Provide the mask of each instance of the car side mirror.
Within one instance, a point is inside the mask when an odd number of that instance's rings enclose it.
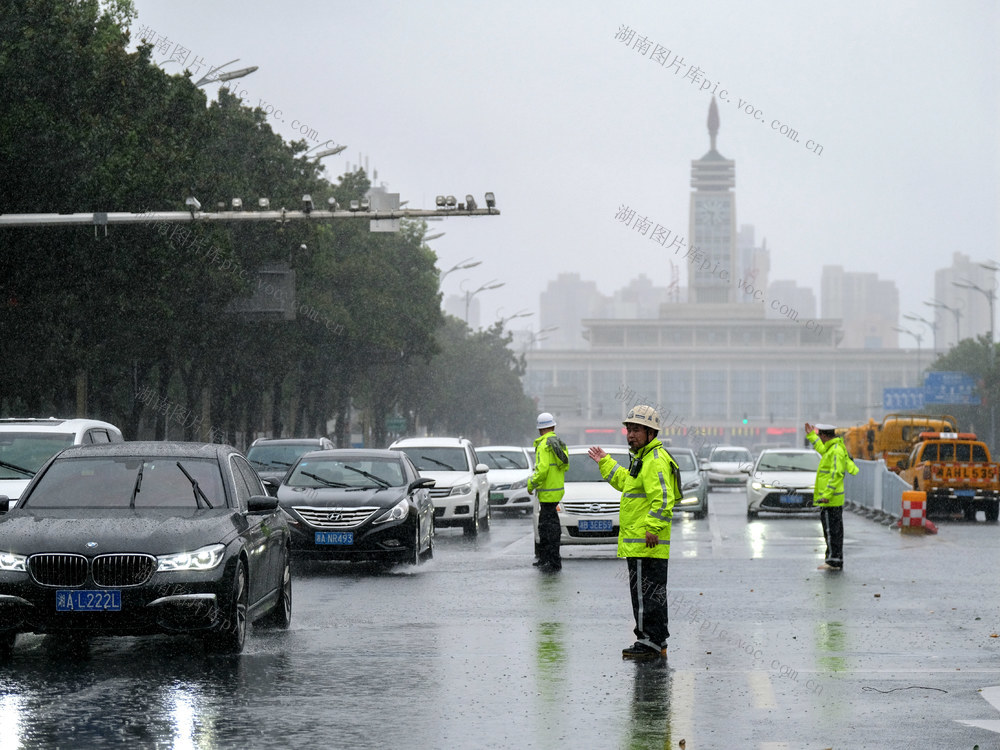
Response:
[[[433,478],[423,477],[409,483],[408,491],[412,491],[419,488],[431,488],[435,486],[436,482]]]
[[[250,497],[248,503],[248,512],[257,514],[273,512],[278,508],[278,501],[276,497],[265,495],[256,495]]]
[[[4,495],[0,495],[0,514],[9,512],[10,501],[11,502],[9,497]]]
[[[474,473],[477,474],[484,474],[489,471],[489,467],[484,463],[480,463],[475,466]]]

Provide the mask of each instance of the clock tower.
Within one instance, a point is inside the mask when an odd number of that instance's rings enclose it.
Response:
[[[707,124],[710,137],[710,150],[700,159],[692,161],[691,194],[689,226],[689,245],[697,254],[689,258],[689,296],[694,303],[732,303],[736,301],[735,282],[737,271],[735,199],[735,165],[733,160],[726,159],[716,149],[716,138],[719,127],[719,114],[714,96],[710,104]]]

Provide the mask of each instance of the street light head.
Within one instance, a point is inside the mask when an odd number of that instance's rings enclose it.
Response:
[[[269,209],[269,198],[263,197],[258,199],[258,205],[260,209],[265,210]]]
[[[491,209],[495,208],[496,204],[495,197],[493,192],[485,192],[485,200],[487,207]]]
[[[226,210],[226,205],[225,201],[218,201],[217,204],[217,210],[222,211]]]
[[[478,207],[474,198],[471,194],[467,194],[465,203],[467,210],[474,210]]]
[[[237,197],[234,197],[231,202],[232,208],[235,211],[242,211],[243,206],[242,199]]]
[[[360,199],[359,206],[361,211],[370,211],[370,199],[367,197]]]
[[[358,211],[360,208],[360,201],[354,199],[349,202],[349,211]]]
[[[448,195],[445,200],[446,208],[452,209],[456,207],[457,203],[456,198],[452,195]]]
[[[442,195],[437,195],[435,200],[436,206],[443,209],[446,205],[446,198]]]
[[[313,209],[313,201],[310,194],[304,194],[302,197],[303,209],[303,213],[310,214]]]

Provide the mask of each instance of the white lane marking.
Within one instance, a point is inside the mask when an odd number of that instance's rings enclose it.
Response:
[[[694,707],[695,675],[693,671],[685,670],[677,670],[672,673],[670,694],[671,712],[671,733],[680,737],[694,737]]]
[[[767,672],[761,671],[749,671],[747,674],[747,680],[751,689],[752,701],[754,708],[776,708],[777,704],[770,676]]]
[[[955,720],[959,723],[993,732],[1000,733],[1000,720]],[[979,694],[995,709],[1000,710],[1000,686],[983,687]]]

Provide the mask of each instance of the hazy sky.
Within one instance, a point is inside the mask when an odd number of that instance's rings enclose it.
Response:
[[[360,159],[413,208],[432,208],[435,195],[495,192],[502,217],[446,220],[431,226],[447,235],[431,242],[443,270],[470,256],[483,261],[479,268],[452,273],[443,282],[446,296],[497,279],[507,286],[480,294],[483,322],[527,308],[537,313],[539,295],[558,272],[577,271],[607,295],[641,272],[666,286],[672,260],[687,274],[683,261],[613,219],[622,203],[679,234],[687,236],[691,162],[709,150],[706,121],[711,92],[721,93],[718,151],[736,162],[737,222],[752,224],[771,250],[771,280],[793,279],[818,291],[821,266],[834,263],[897,281],[903,312],[929,313],[922,301],[933,296],[933,272],[960,250],[979,260],[1000,259],[1000,12],[997,0],[800,2],[490,2],[214,2],[138,0],[133,42],[143,27],[161,43],[153,57],[172,73],[182,66],[167,62],[178,44],[210,66],[240,58],[230,69],[257,64],[260,70],[232,84],[251,105],[275,108],[270,125],[288,140],[301,137],[292,124],[349,149],[323,161],[334,178]],[[799,144],[770,129],[775,118],[799,131]],[[624,24],[636,32],[629,47],[614,38]],[[652,59],[657,45],[671,51],[666,66]],[[644,56],[634,45],[640,36],[652,45]],[[819,156],[806,148],[808,140],[822,145]]]

